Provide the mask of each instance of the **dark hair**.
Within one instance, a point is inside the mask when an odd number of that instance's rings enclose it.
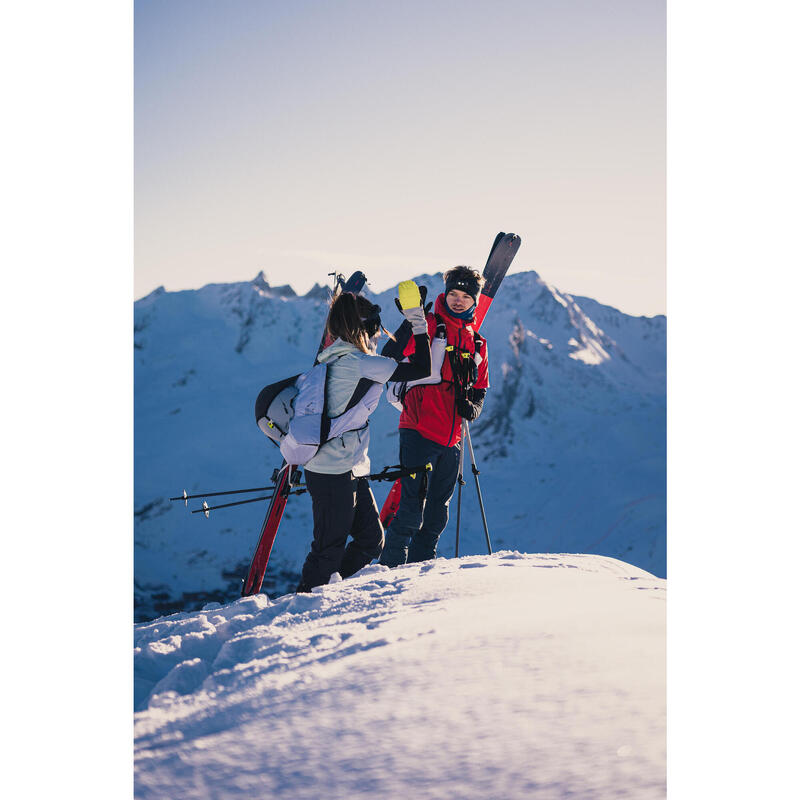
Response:
[[[377,331],[380,327],[380,307],[370,302],[364,297],[348,292],[341,292],[333,297],[330,308],[326,325],[329,336],[351,343],[365,353],[369,353],[369,340]]]
[[[444,273],[444,283],[447,284],[459,280],[473,281],[477,282],[478,289],[482,288],[485,283],[485,279],[479,271],[470,267],[461,265],[452,268]]]

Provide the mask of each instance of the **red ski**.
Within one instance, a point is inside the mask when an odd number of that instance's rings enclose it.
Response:
[[[480,295],[474,321],[472,325],[474,330],[478,331],[494,299],[496,293],[509,268],[511,263],[521,244],[521,239],[517,234],[499,232],[495,239],[483,272],[485,283]],[[385,530],[389,526],[396,516],[399,506],[401,494],[401,480],[397,479],[393,485],[382,507],[380,518]]]
[[[262,524],[259,540],[251,561],[247,576],[243,581],[242,596],[248,596],[260,592],[266,569],[274,542],[291,487],[290,481],[292,466],[284,463],[275,482],[274,492],[270,501],[266,515]]]

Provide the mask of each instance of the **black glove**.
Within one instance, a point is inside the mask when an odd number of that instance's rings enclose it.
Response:
[[[456,411],[461,417],[469,422],[476,420],[479,416],[481,412],[486,393],[486,389],[468,389],[465,394],[456,397]]]
[[[476,405],[465,398],[458,398],[456,401],[456,411],[461,417],[469,422],[474,421],[478,417],[480,410]]]

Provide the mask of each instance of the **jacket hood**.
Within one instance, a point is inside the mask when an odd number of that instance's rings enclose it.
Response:
[[[363,354],[361,350],[354,345],[341,339],[337,339],[319,353],[318,361],[324,363],[338,357],[352,353]]]

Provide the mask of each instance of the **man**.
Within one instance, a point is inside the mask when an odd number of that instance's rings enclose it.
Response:
[[[488,385],[488,363],[486,342],[471,328],[484,279],[478,271],[466,266],[458,266],[444,274],[445,290],[436,300],[435,313],[426,315],[431,341],[439,343],[438,351],[443,354],[440,368],[434,355],[432,378],[401,385],[399,395],[403,405],[399,423],[400,447],[400,464],[410,466],[431,463],[434,469],[426,476],[421,473],[403,478],[400,503],[397,512],[386,533],[386,543],[379,562],[389,567],[436,558],[438,540],[448,521],[448,508],[458,477],[462,418],[472,422],[479,417]],[[423,493],[422,481],[427,479],[427,492]],[[434,343],[432,353],[438,349]]]

